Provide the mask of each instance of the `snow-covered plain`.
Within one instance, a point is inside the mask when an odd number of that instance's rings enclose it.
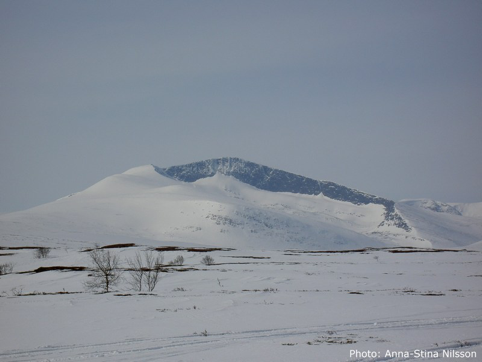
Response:
[[[416,360],[418,351],[432,357],[450,351],[477,353],[474,362],[482,357],[482,255],[479,251],[441,252],[424,252],[411,249],[388,249],[341,253],[319,253],[291,250],[221,250],[209,252],[217,264],[208,266],[199,263],[205,252],[169,251],[163,253],[166,262],[181,254],[186,260],[182,267],[172,267],[166,271],[152,293],[133,292],[127,285],[128,273],[124,273],[125,281],[109,294],[97,294],[85,291],[82,283],[88,279],[88,271],[49,271],[38,273],[30,272],[41,266],[90,266],[88,254],[77,249],[55,248],[47,259],[36,259],[32,249],[1,250],[0,261],[14,263],[14,273],[0,276],[0,324],[0,361],[262,361],[353,361],[384,360],[397,361]],[[124,260],[136,252],[147,250],[147,245],[113,250]],[[387,357],[387,351],[399,353],[396,358]],[[374,358],[365,358],[368,351],[376,354]],[[392,253],[396,250],[412,253]]]
[[[358,205],[322,196],[263,191],[222,173],[190,183],[162,176],[149,164],[107,178],[81,192],[29,210],[0,216],[0,265],[12,265],[13,271],[0,276],[0,361],[319,361],[400,361],[428,359],[459,360],[443,353],[471,354],[472,360],[480,360],[482,354],[482,204],[446,204],[429,200],[405,200],[394,206],[411,228],[406,231],[384,220],[384,206],[379,204]],[[125,269],[127,258],[157,247],[176,246],[179,250],[162,252],[166,263],[181,254],[185,260],[184,266],[166,266],[160,281],[151,294],[129,290],[129,272],[123,272],[124,281],[110,293],[98,294],[85,290],[84,284],[89,278],[91,263],[86,249],[120,243],[136,244],[112,249],[122,259],[121,268]],[[31,247],[51,247],[49,258],[37,259]],[[200,263],[204,255],[212,255],[216,264],[207,266]],[[40,271],[39,267],[68,267],[64,270]],[[206,252],[191,247],[214,247],[223,249]],[[443,251],[429,248],[449,248]]]

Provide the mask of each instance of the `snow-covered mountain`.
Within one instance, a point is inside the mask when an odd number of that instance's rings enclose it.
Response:
[[[236,158],[221,158],[165,168],[150,165],[138,167],[107,178],[83,191],[25,211],[0,216],[0,245],[8,246],[23,245],[84,245],[131,242],[150,245],[169,244],[192,244],[263,249],[350,249],[369,246],[376,247],[397,245],[426,247],[437,246],[451,247],[468,245],[482,240],[482,204],[443,204],[426,200],[406,201],[399,203],[342,186],[332,182],[315,180]]]
[[[155,168],[158,173],[183,181],[193,182],[206,177],[211,177],[218,173],[236,178],[242,182],[262,190],[274,192],[286,192],[309,195],[323,195],[334,200],[343,201],[358,205],[376,204],[383,205],[385,209],[383,224],[391,224],[410,232],[410,228],[395,210],[393,201],[351,189],[333,182],[316,180],[279,170],[240,159],[226,157],[228,158],[213,159],[180,166],[175,166],[163,169]]]

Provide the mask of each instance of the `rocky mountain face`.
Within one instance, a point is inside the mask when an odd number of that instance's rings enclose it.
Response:
[[[203,178],[211,177],[218,173],[235,178],[242,182],[262,190],[273,192],[286,192],[310,195],[323,195],[334,200],[349,202],[356,205],[379,204],[385,207],[384,219],[379,226],[390,225],[395,226],[406,231],[411,231],[410,227],[404,219],[396,211],[394,201],[369,194],[328,181],[321,181],[305,177],[284,171],[272,168],[238,158],[230,157],[212,159],[183,165],[164,168],[155,167],[156,171],[162,175],[184,182],[194,182]]]

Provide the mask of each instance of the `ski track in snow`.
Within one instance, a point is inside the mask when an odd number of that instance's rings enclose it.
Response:
[[[446,318],[405,320],[399,321],[395,320],[382,322],[370,321],[348,324],[334,324],[303,328],[285,328],[243,331],[202,335],[194,335],[174,336],[166,338],[132,339],[117,342],[79,345],[46,346],[41,348],[25,350],[16,350],[0,353],[0,361],[42,361],[47,362],[84,360],[107,361],[156,361],[171,357],[189,355],[230,345],[253,341],[282,339],[286,337],[309,336],[316,336],[327,331],[333,331],[337,333],[366,333],[376,331],[404,330],[408,334],[411,330],[445,328],[457,325],[466,326],[471,325],[482,329],[482,317],[452,317]],[[445,349],[465,349],[482,345],[482,338],[473,338],[469,340],[444,342],[439,347],[427,346],[419,349],[430,351],[435,351]],[[349,359],[347,355],[346,360],[359,362],[366,361],[410,361],[418,358],[377,358]]]

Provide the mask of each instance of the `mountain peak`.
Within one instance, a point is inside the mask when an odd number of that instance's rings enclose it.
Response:
[[[410,232],[410,227],[396,211],[394,201],[359,191],[328,181],[320,181],[262,165],[236,157],[223,157],[221,158],[211,159],[178,166],[163,168],[154,167],[156,171],[161,174],[180,181],[193,182],[203,178],[211,177],[218,173],[233,177],[242,182],[262,190],[273,192],[285,192],[312,195],[323,195],[331,199],[347,202],[357,205],[378,204],[385,206],[384,220],[380,225],[393,225]]]

